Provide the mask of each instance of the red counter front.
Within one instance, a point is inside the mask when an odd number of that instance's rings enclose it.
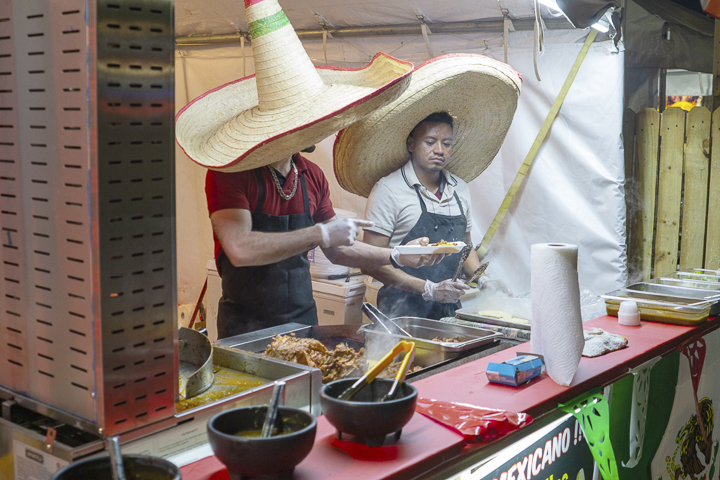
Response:
[[[421,397],[467,403],[485,407],[528,413],[536,418],[555,410],[558,405],[592,389],[607,385],[628,374],[629,370],[655,357],[667,355],[687,340],[704,335],[720,326],[720,321],[717,317],[697,327],[687,327],[645,322],[639,327],[627,327],[618,324],[615,317],[603,316],[585,323],[584,329],[598,328],[627,337],[629,343],[628,348],[593,358],[583,357],[570,387],[561,387],[544,375],[518,388],[488,383],[484,370],[489,362],[502,362],[530,349],[529,342],[412,383],[418,388]],[[322,416],[318,418],[318,430],[314,448],[308,457],[296,467],[293,479],[357,479],[414,478],[444,463],[462,459],[463,440],[460,435],[417,413],[403,431],[401,439],[396,443],[374,448],[336,439],[334,429]],[[228,478],[226,468],[212,456],[181,468],[184,480],[223,480]],[[520,438],[524,435],[521,429],[512,436]]]

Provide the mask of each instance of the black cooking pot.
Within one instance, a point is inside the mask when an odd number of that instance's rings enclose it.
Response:
[[[181,475],[179,468],[172,463],[161,458],[151,456],[123,454],[122,458],[127,480],[181,480]],[[113,478],[112,468],[109,456],[101,456],[78,461],[71,464],[55,473],[50,480],[86,480],[90,479],[99,480],[109,480]]]
[[[278,410],[275,427],[281,430],[283,434],[271,436],[267,438],[236,436],[238,432],[261,430],[267,411],[267,406],[251,406],[226,411],[215,415],[207,424],[209,442],[217,458],[226,465],[230,479],[235,480],[260,475],[277,474],[277,478],[291,478],[294,467],[306,457],[313,447],[316,431],[316,420],[311,414],[296,408],[281,406]]]
[[[380,402],[384,395],[388,393],[393,383],[393,379],[376,379],[362,389],[349,401],[339,400],[337,397],[354,383],[358,378],[348,378],[331,382],[323,386],[320,393],[320,401],[323,413],[327,419],[338,431],[338,438],[342,440],[342,434],[354,435],[357,440],[370,446],[377,446],[382,445],[387,434],[394,432],[399,439],[403,426],[409,422],[415,411],[418,393],[416,388],[410,384],[404,383],[399,387],[392,400]]]

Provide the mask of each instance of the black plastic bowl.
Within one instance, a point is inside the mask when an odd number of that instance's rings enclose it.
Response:
[[[267,406],[251,406],[226,411],[215,415],[207,424],[209,442],[217,458],[227,466],[229,477],[233,480],[255,475],[279,474],[282,478],[291,475],[294,467],[306,457],[313,447],[316,431],[316,420],[311,414],[296,408],[280,406],[275,425],[284,432],[291,432],[266,438],[252,437],[241,437],[234,435],[240,431],[261,429],[267,412]]]
[[[151,456],[122,454],[122,459],[127,479],[158,480],[181,480],[181,475],[179,468],[172,463],[161,458]],[[71,464],[55,473],[50,480],[68,480],[109,479],[113,478],[112,468],[109,456],[101,456],[78,461]]]
[[[390,433],[395,433],[398,438],[402,429],[411,419],[415,411],[418,393],[415,387],[404,382],[391,401],[379,402],[391,387],[394,380],[388,379],[376,379],[362,389],[349,401],[339,400],[337,397],[354,383],[358,378],[348,378],[331,382],[323,386],[320,393],[320,401],[323,413],[327,419],[338,431],[338,438],[342,440],[342,433],[359,437],[360,441],[371,446],[382,445],[385,436]]]

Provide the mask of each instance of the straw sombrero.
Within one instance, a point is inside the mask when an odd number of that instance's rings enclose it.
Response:
[[[208,168],[230,172],[248,170],[275,162],[309,147],[397,98],[408,85],[412,64],[378,53],[367,66],[359,69],[324,68],[313,65],[284,13],[276,0],[244,0],[255,64],[256,75],[237,80],[205,93],[183,108],[176,116],[176,136],[178,144],[192,160]]]
[[[361,121],[352,125],[339,133],[334,146],[334,169],[339,184],[347,191],[367,197],[377,181],[401,167],[409,158],[406,146],[406,137],[419,122],[433,112],[448,111],[454,118],[454,140],[452,153],[446,169],[468,182],[477,177],[491,162],[497,153],[507,133],[516,109],[522,80],[521,76],[506,64],[478,54],[448,54],[429,60],[414,69],[409,86],[399,98]]]

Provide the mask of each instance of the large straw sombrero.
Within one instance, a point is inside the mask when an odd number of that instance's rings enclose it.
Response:
[[[200,165],[213,169],[231,172],[247,170],[273,163],[309,147],[397,98],[407,86],[413,65],[379,53],[362,69],[347,69],[314,67],[277,0],[244,0],[255,64],[256,75],[237,80],[203,94],[178,112],[176,119],[176,140],[189,157]]]
[[[415,126],[432,112],[447,111],[454,117],[454,140],[452,153],[446,169],[468,182],[477,177],[490,163],[497,153],[507,133],[516,109],[522,80],[521,76],[506,64],[478,54],[448,54],[429,60],[414,69],[409,86],[399,98],[361,121],[352,125],[339,133],[334,146],[334,169],[339,184],[347,191],[367,197],[377,181],[401,167],[409,158],[406,146],[406,138]]]

